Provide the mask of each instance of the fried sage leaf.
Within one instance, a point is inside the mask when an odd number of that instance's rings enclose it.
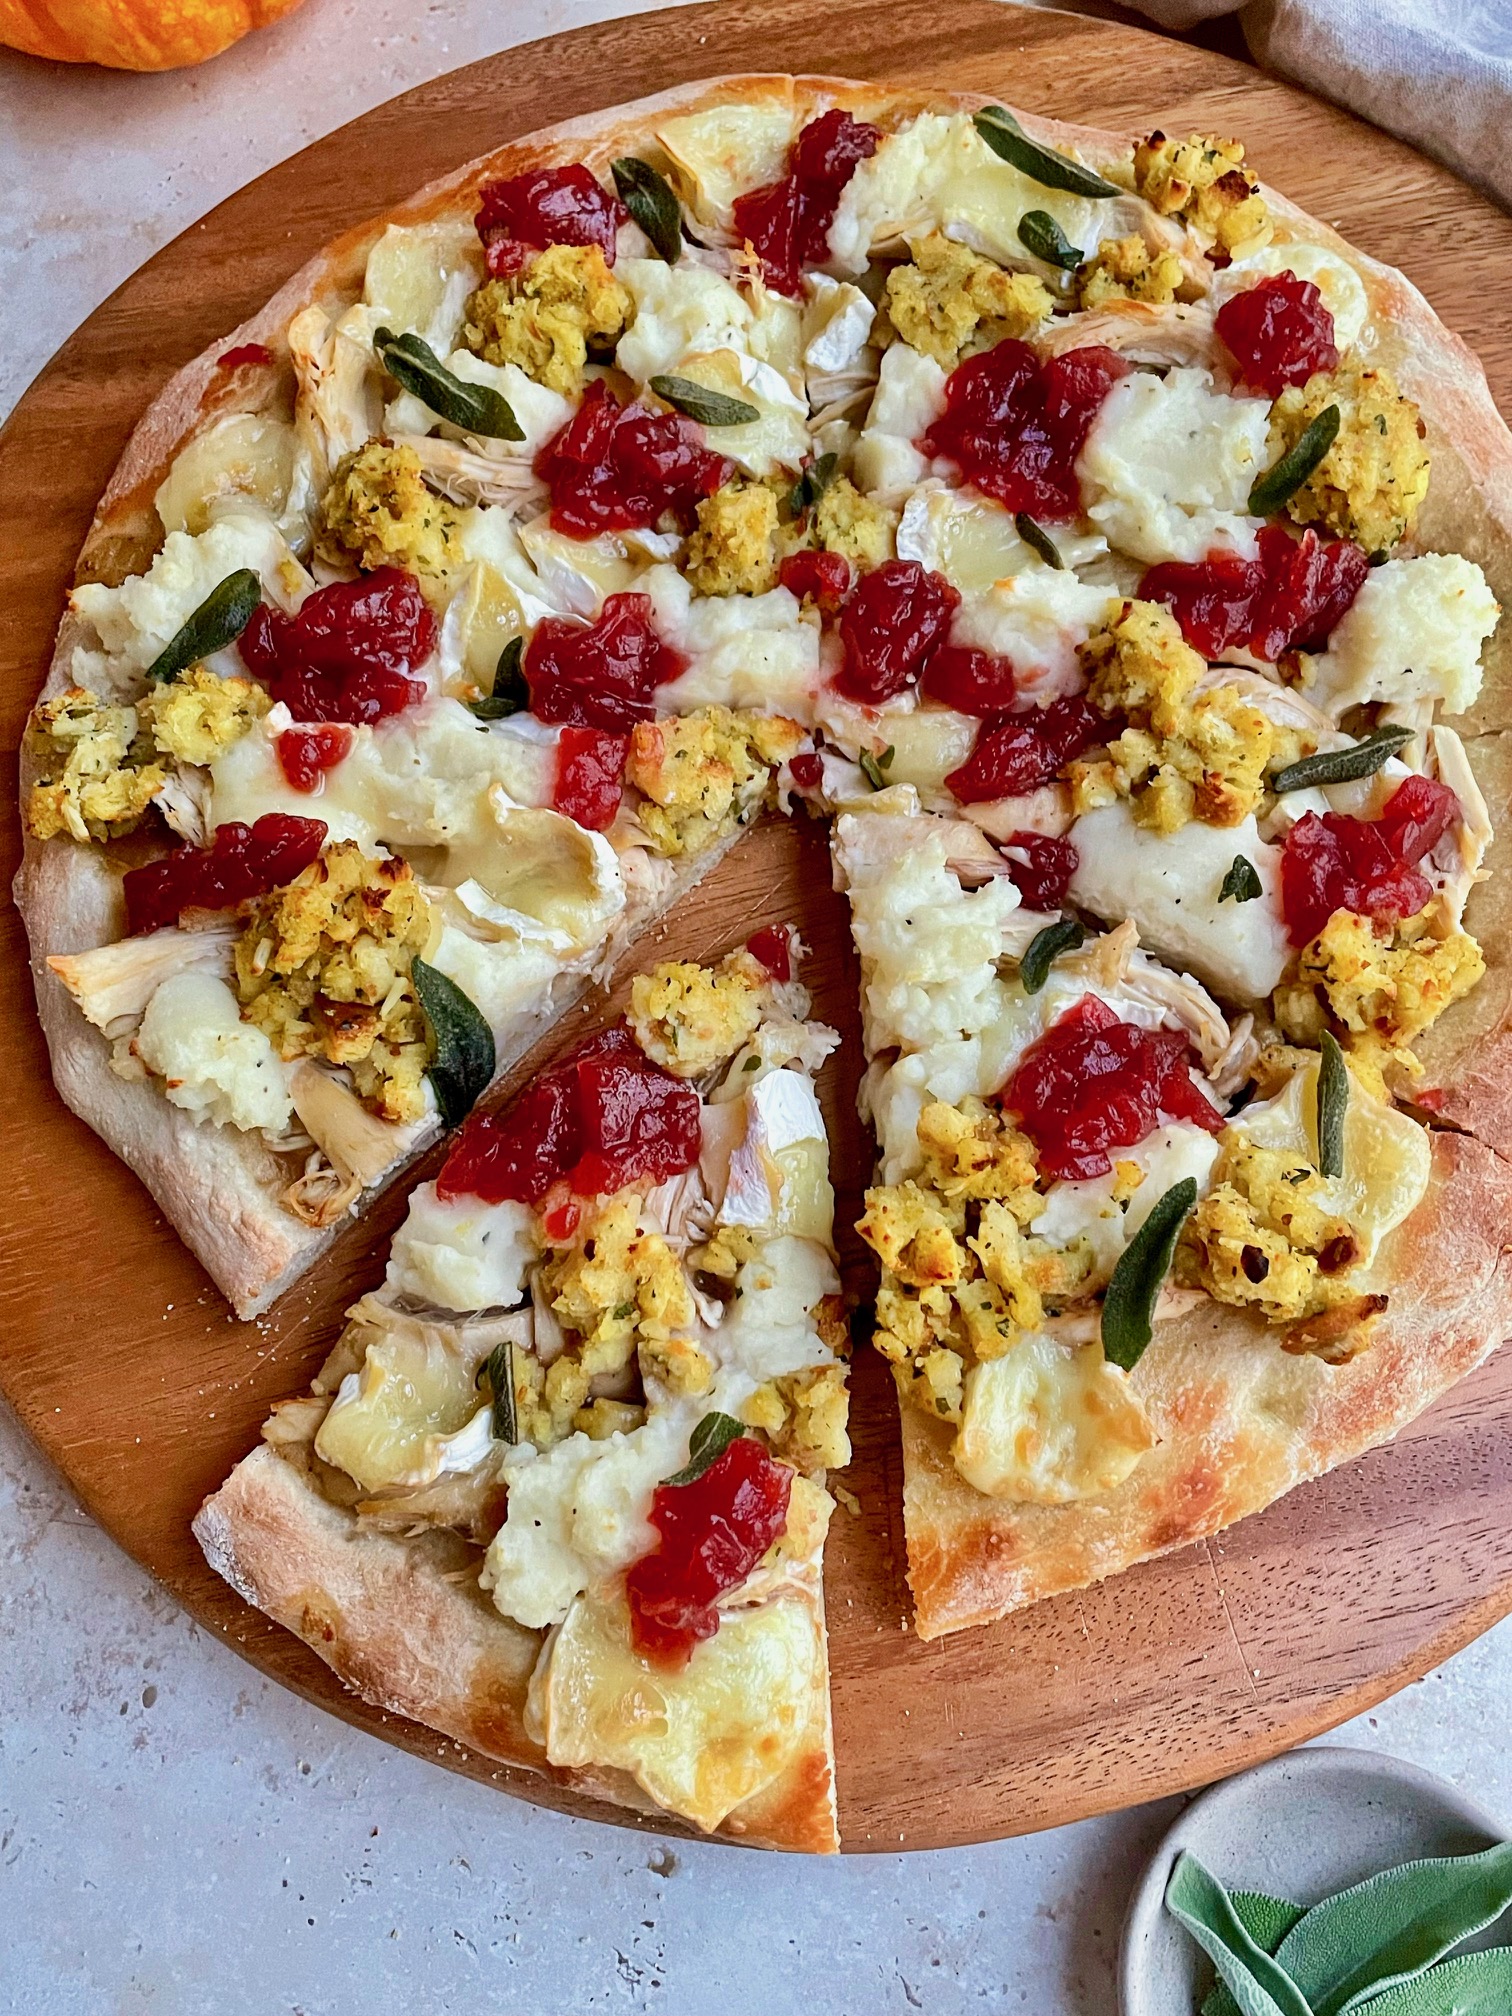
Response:
[[[788,507],[794,517],[819,502],[838,474],[838,453],[828,452],[814,459],[803,471],[789,492]]]
[[[649,380],[652,391],[667,403],[705,427],[716,428],[732,427],[750,423],[761,418],[758,409],[751,404],[705,387],[689,379],[673,375],[656,375]]]
[[[1018,512],[1014,518],[1015,528],[1020,538],[1050,567],[1059,571],[1064,571],[1064,563],[1058,548],[1050,536],[1028,512]]]
[[[1240,904],[1260,898],[1263,892],[1260,877],[1252,862],[1245,855],[1237,854],[1225,875],[1220,891],[1219,902],[1233,900]]]
[[[1359,741],[1345,748],[1303,757],[1275,772],[1269,780],[1270,788],[1279,795],[1302,789],[1321,787],[1360,779],[1375,773],[1412,738],[1415,731],[1407,726],[1389,725],[1377,729]]]
[[[1093,199],[1114,198],[1126,193],[1089,169],[1031,139],[1010,112],[1000,106],[988,106],[974,115],[975,129],[989,148],[1038,185]]]
[[[671,265],[676,263],[682,251],[682,212],[677,196],[665,178],[646,161],[634,156],[617,159],[610,166],[618,194],[632,217],[664,260]]]
[[[1037,994],[1044,986],[1054,960],[1062,954],[1080,947],[1085,941],[1086,931],[1076,918],[1067,916],[1045,927],[1031,940],[1020,961],[1020,975],[1026,994]]]
[[[1179,1855],[1166,1891],[1165,1905],[1210,1957],[1243,2016],[1313,2016],[1304,1997],[1281,1963],[1272,1957],[1252,1936],[1224,1888],[1189,1851]]]
[[[413,332],[396,335],[387,328],[379,328],[373,339],[374,350],[385,370],[404,389],[420,399],[443,420],[474,436],[520,441],[526,438],[508,401],[495,389],[463,380],[446,367],[423,338]]]
[[[495,1067],[495,1043],[490,1026],[475,1004],[454,982],[427,961],[416,956],[412,969],[416,994],[433,1036],[434,1058],[428,1072],[444,1124],[449,1128],[459,1124],[491,1081]]]
[[[1073,245],[1054,218],[1044,210],[1033,210],[1026,213],[1019,222],[1017,235],[1024,246],[1033,256],[1064,271],[1072,271],[1083,262],[1084,255],[1081,249]]]
[[[1189,1177],[1175,1184],[1162,1195],[1119,1259],[1105,1295],[1101,1320],[1101,1336],[1105,1359],[1127,1371],[1133,1370],[1152,1338],[1154,1306],[1172,1262],[1179,1233],[1197,1201],[1197,1180]]]
[[[878,756],[869,751],[862,751],[858,759],[859,765],[873,790],[879,791],[887,787],[888,780],[884,774],[894,760],[896,750],[891,744]]]
[[[1321,1037],[1321,1055],[1317,1086],[1316,1118],[1320,1173],[1326,1177],[1340,1177],[1344,1174],[1345,1151],[1345,1123],[1350,1092],[1349,1074],[1338,1041],[1326,1030]]]
[[[240,569],[225,577],[195,609],[148,668],[145,676],[155,683],[170,683],[193,665],[238,639],[262,599],[261,582],[255,570]]]
[[[524,639],[516,635],[505,645],[498,661],[490,694],[467,704],[477,718],[484,721],[507,718],[529,708],[529,694],[523,671]]]
[[[1331,448],[1339,430],[1342,415],[1337,404],[1329,404],[1308,426],[1292,447],[1275,463],[1256,479],[1248,498],[1248,511],[1252,516],[1267,517],[1279,512],[1298,488],[1311,477]]]
[[[665,1480],[667,1484],[677,1486],[692,1483],[702,1476],[735,1440],[748,1431],[742,1422],[726,1413],[714,1411],[702,1417],[693,1430],[690,1438],[689,1461],[684,1467]]]
[[[510,1340],[506,1338],[497,1345],[485,1362],[484,1373],[491,1392],[492,1410],[492,1432],[495,1439],[514,1444],[518,1439],[513,1370],[513,1348]]]

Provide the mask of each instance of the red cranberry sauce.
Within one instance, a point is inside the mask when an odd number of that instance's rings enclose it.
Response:
[[[823,779],[823,760],[816,751],[801,751],[792,757],[788,766],[795,786],[804,791],[819,789]]]
[[[598,618],[592,624],[564,617],[547,617],[537,625],[525,653],[523,667],[533,713],[542,721],[595,728],[620,735],[653,716],[655,688],[677,677],[687,667],[680,655],[664,644],[652,624],[652,602],[647,595],[622,592],[606,598]]]
[[[970,758],[943,780],[959,804],[987,803],[1026,794],[1053,780],[1065,764],[1115,731],[1109,721],[1079,696],[1068,696],[1038,708],[985,719]]]
[[[274,354],[270,347],[258,341],[232,347],[217,358],[217,368],[228,373],[244,367],[261,367],[273,364]]]
[[[1037,1146],[1042,1170],[1055,1179],[1083,1180],[1108,1173],[1113,1153],[1136,1146],[1153,1132],[1162,1116],[1192,1122],[1216,1134],[1226,1118],[1197,1087],[1188,1073],[1189,1045],[1180,1032],[1147,1030],[1123,1021],[1097,996],[1089,995],[1059,1018],[1025,1053],[999,1097]]]
[[[1336,910],[1344,909],[1385,925],[1421,912],[1432,896],[1432,884],[1419,868],[1421,861],[1462,818],[1462,808],[1453,790],[1435,780],[1415,774],[1403,780],[1375,822],[1336,813],[1306,813],[1288,832],[1284,845],[1281,874],[1283,908],[1289,940],[1295,947],[1310,943]]]
[[[1074,519],[1082,508],[1075,463],[1098,411],[1113,385],[1133,368],[1125,359],[1101,345],[1075,349],[1041,363],[1029,345],[1007,338],[988,351],[966,359],[951,373],[945,388],[945,409],[920,443],[925,452],[953,460],[968,481],[1012,510],[1054,523]]]
[[[243,661],[276,701],[283,701],[297,721],[371,724],[424,699],[425,685],[409,676],[437,647],[437,626],[413,575],[387,566],[352,582],[335,583],[312,592],[292,619],[266,603],[260,604],[238,641]]]
[[[1013,668],[1007,659],[978,649],[944,645],[931,655],[921,680],[921,691],[928,697],[970,716],[981,717],[1009,711],[1014,707],[1016,690]]]
[[[882,139],[879,130],[836,108],[805,126],[790,151],[789,172],[783,179],[737,198],[732,209],[736,239],[749,243],[761,259],[767,285],[794,298],[802,293],[802,265],[823,265],[829,258],[828,234],[843,191],[860,162],[873,154]]]
[[[863,704],[878,705],[903,692],[916,682],[930,654],[944,641],[961,595],[948,581],[912,560],[890,560],[863,576],[840,613],[839,626],[845,661],[834,683],[836,691]]]
[[[1345,538],[1324,542],[1311,527],[1295,539],[1279,525],[1266,525],[1258,533],[1258,554],[1252,561],[1218,551],[1197,563],[1165,562],[1148,569],[1139,586],[1139,598],[1165,604],[1176,617],[1186,640],[1211,661],[1235,646],[1271,663],[1289,651],[1320,648],[1355,600],[1370,568],[1364,550]]]
[[[1215,316],[1216,331],[1237,362],[1241,381],[1274,399],[1285,387],[1303,385],[1315,372],[1334,370],[1339,360],[1333,318],[1317,287],[1288,271],[1267,278],[1224,302]]]
[[[813,601],[825,617],[834,616],[850,589],[854,573],[846,556],[825,550],[804,550],[785,556],[779,564],[779,583],[801,600],[807,598]]]
[[[1002,845],[1002,850],[1013,883],[1027,908],[1047,912],[1061,909],[1065,903],[1071,882],[1080,864],[1078,850],[1069,838],[1052,836],[1029,831],[1015,831]]]
[[[326,839],[327,827],[323,821],[270,812],[250,826],[232,821],[218,827],[209,848],[186,847],[126,873],[123,884],[128,935],[154,931],[175,923],[186,908],[228,909],[287,884],[316,859]]]
[[[585,167],[577,164],[543,169],[483,185],[476,221],[479,236],[485,246],[489,273],[499,278],[519,270],[532,252],[552,245],[599,246],[609,266],[615,263],[617,229],[629,219],[625,208]]]
[[[752,935],[745,948],[766,971],[774,982],[785,984],[792,979],[796,933],[791,925],[765,926]]]
[[[660,1546],[631,1565],[625,1580],[636,1650],[668,1666],[684,1666],[697,1643],[713,1636],[718,1628],[717,1599],[744,1582],[786,1527],[793,1471],[776,1462],[752,1436],[738,1436],[700,1476],[685,1484],[662,1483],[655,1489],[649,1519],[660,1536]]]
[[[666,512],[689,526],[697,503],[718,489],[731,473],[728,461],[703,447],[699,431],[683,415],[620,404],[603,379],[591,382],[575,415],[538,453],[533,467],[550,490],[552,528],[573,537],[590,538],[601,532],[656,526]]]
[[[553,808],[589,830],[604,831],[612,824],[621,803],[628,738],[589,727],[565,725],[558,740],[553,788]]]
[[[584,1043],[537,1079],[504,1111],[469,1117],[436,1182],[441,1198],[470,1195],[491,1203],[512,1200],[536,1206],[559,1181],[581,1197],[611,1193],[645,1176],[657,1182],[692,1167],[701,1145],[700,1096],[645,1057],[624,1025],[615,1025]]]
[[[341,762],[350,753],[354,733],[349,726],[323,724],[288,730],[278,736],[275,747],[280,768],[292,789],[312,794],[319,786],[325,773]]]

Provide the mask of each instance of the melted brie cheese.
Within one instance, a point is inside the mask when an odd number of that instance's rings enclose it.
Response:
[[[1481,689],[1481,650],[1498,623],[1500,608],[1479,566],[1457,554],[1434,554],[1388,560],[1369,572],[1354,603],[1331,634],[1326,653],[1306,662],[1311,674],[1305,697],[1337,718],[1356,704],[1378,701],[1407,706],[1437,699],[1452,714],[1472,707]]]
[[[1106,1362],[1098,1343],[1067,1347],[1047,1335],[1030,1334],[1000,1357],[973,1365],[966,1374],[962,1424],[952,1449],[956,1467],[969,1484],[989,1497],[1046,1505],[1060,1505],[1102,1495],[1118,1487],[1159,1439],[1152,1421],[1125,1373]]]
[[[1146,563],[1202,560],[1214,549],[1252,556],[1259,522],[1247,515],[1248,492],[1266,465],[1270,401],[1216,392],[1207,371],[1176,367],[1163,378],[1137,370],[1115,384],[1095,419],[1077,464],[1087,514],[1113,546]]]
[[[732,228],[734,199],[780,179],[786,172],[788,150],[796,134],[796,118],[791,102],[730,103],[659,122],[655,135],[673,162],[678,185],[699,220],[723,231]]]
[[[546,1649],[531,1681],[526,1726],[544,1743],[549,1762],[564,1768],[604,1767],[627,1771],[659,1805],[708,1831],[777,1776],[814,1722],[825,1683],[825,1659],[818,1625],[810,1605],[796,1594],[723,1615],[716,1635],[696,1645],[685,1667],[677,1671],[639,1656],[630,1644],[628,1609],[620,1598],[580,1599]]]
[[[1137,825],[1127,803],[1122,801],[1085,814],[1071,829],[1080,862],[1071,884],[1071,899],[1112,924],[1133,917],[1143,943],[1173,965],[1189,971],[1224,996],[1247,1003],[1261,1000],[1277,985],[1290,954],[1280,902],[1280,849],[1260,840],[1252,814],[1236,827],[1220,828],[1193,821],[1174,834],[1162,835]],[[1239,854],[1249,861],[1260,878],[1262,894],[1250,902],[1220,901],[1222,882]]]
[[[912,493],[905,502],[895,541],[898,558],[911,559],[940,574],[967,595],[978,595],[1016,576],[1042,573],[1061,579],[1017,533],[1013,514],[989,498],[952,491],[933,479]],[[1108,543],[1101,536],[1057,528],[1055,543],[1067,570],[1087,565],[1105,555]]]
[[[526,1205],[508,1200],[493,1205],[471,1196],[440,1199],[434,1182],[420,1185],[411,1195],[407,1217],[393,1237],[385,1280],[388,1292],[461,1313],[514,1306],[524,1295],[525,1270],[535,1258],[534,1215]]]
[[[491,1436],[478,1448],[477,1416],[489,1419],[489,1409],[479,1409],[474,1359],[457,1348],[450,1335],[435,1326],[398,1325],[369,1340],[362,1368],[345,1376],[314,1440],[316,1455],[350,1475],[364,1492],[425,1485],[446,1470],[472,1466],[458,1461],[460,1454],[475,1462],[488,1453]],[[460,1434],[465,1436],[460,1453],[451,1440]]]
[[[853,472],[856,483],[867,492],[892,501],[918,486],[928,472],[930,462],[916,444],[943,410],[947,372],[936,362],[898,341],[883,353],[877,386],[863,431],[853,453]]]
[[[1018,692],[1038,705],[1081,690],[1085,685],[1076,650],[1110,613],[1117,600],[1107,587],[1082,582],[1072,573],[1039,566],[997,583],[984,594],[967,597],[952,621],[951,642],[959,646],[980,649],[1010,660]]]
[[[1164,1124],[1136,1147],[1117,1151],[1117,1160],[1135,1163],[1144,1173],[1143,1181],[1122,1206],[1114,1197],[1116,1173],[1081,1181],[1056,1181],[1047,1190],[1042,1208],[1029,1227],[1031,1233],[1061,1248],[1082,1237],[1090,1242],[1095,1258],[1093,1281],[1098,1288],[1107,1284],[1124,1250],[1164,1194],[1176,1184],[1189,1178],[1196,1180],[1199,1196],[1207,1194],[1219,1147],[1215,1136],[1189,1122]]]
[[[364,279],[364,303],[375,312],[376,321],[397,333],[413,332],[421,336],[439,356],[445,357],[458,340],[468,296],[485,278],[482,246],[471,221],[439,221],[418,225],[389,225],[369,252]]]
[[[815,697],[820,684],[820,632],[816,622],[805,619],[798,600],[787,589],[777,588],[762,595],[694,598],[685,577],[670,565],[652,567],[638,585],[652,600],[655,626],[662,639],[689,661],[687,671],[658,690],[659,707],[683,714],[706,704],[786,715],[806,724],[812,721]]]

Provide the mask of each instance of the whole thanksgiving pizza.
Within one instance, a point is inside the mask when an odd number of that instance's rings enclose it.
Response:
[[[212,1565],[374,1703],[610,1800],[772,1846],[836,1845],[821,1554],[845,1463],[851,1330],[891,1361],[900,1398],[908,1572],[921,1636],[971,1627],[1211,1532],[1390,1436],[1498,1344],[1510,1320],[1495,1172],[1512,1143],[1512,1016],[1492,813],[1508,794],[1509,654],[1495,641],[1512,515],[1512,446],[1473,360],[1409,284],[1258,183],[1229,137],[1101,134],[954,97],[807,77],[712,81],[512,144],[329,247],[252,320],[178,375],[141,423],[99,509],[24,751],[22,905],[58,1089],[151,1190],[241,1315],[259,1313],[444,1130],[457,1129],[309,1392],[287,1400],[195,1524]],[[796,930],[729,931],[725,957],[639,971],[623,1019],[558,1056],[503,1109],[476,1102],[765,813],[825,819],[861,971],[862,1105],[879,1157],[858,1228],[879,1264],[872,1307],[841,1294],[818,1071],[840,1037],[812,1020]]]

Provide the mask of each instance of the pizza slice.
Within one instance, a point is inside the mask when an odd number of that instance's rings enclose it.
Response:
[[[822,1570],[830,1469],[848,1463],[845,1317],[834,1264],[827,1145],[812,1075],[838,1039],[808,1017],[794,932],[770,928],[711,968],[670,962],[634,979],[627,1019],[578,1044],[503,1110],[470,1119],[436,1179],[415,1190],[379,1287],[358,1302],[309,1395],[275,1407],[261,1446],[204,1505],[194,1527],[211,1563],[241,1594],[297,1633],[363,1698],[512,1764],[545,1771],[596,1796],[767,1845],[820,1850],[836,1846]]]

